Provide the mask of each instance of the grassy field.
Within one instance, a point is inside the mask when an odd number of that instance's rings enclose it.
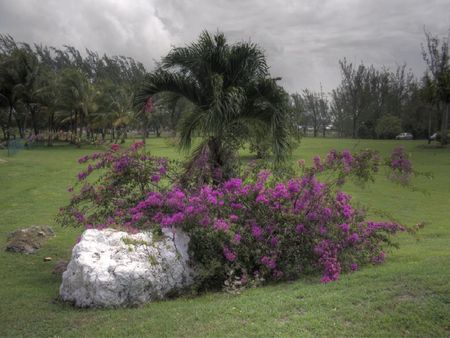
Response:
[[[113,336],[184,337],[300,336],[305,337],[329,336],[354,337],[450,337],[450,150],[426,146],[424,141],[404,141],[404,145],[411,154],[416,170],[433,172],[434,179],[417,178],[415,184],[423,193],[401,188],[388,182],[380,172],[378,182],[363,189],[349,184],[345,189],[354,195],[354,200],[369,206],[373,212],[379,209],[385,210],[408,226],[424,220],[428,224],[420,234],[420,240],[406,234],[400,236],[400,249],[390,253],[384,265],[364,268],[358,272],[342,276],[340,281],[323,285],[319,283],[319,278],[311,277],[292,283],[285,283],[249,290],[238,296],[219,293],[210,293],[194,298],[188,297],[148,304],[140,308],[109,310],[80,310],[57,301],[60,279],[50,273],[58,259],[68,259],[73,245],[81,229],[63,229],[54,224],[54,217],[57,211],[68,199],[67,186],[71,184],[79,167],[75,160],[95,148],[75,149],[68,146],[24,150],[12,157],[7,157],[5,150],[0,153],[0,171],[0,337],[109,337]],[[49,241],[37,254],[28,256],[4,252],[7,232],[33,224],[51,224],[58,235]],[[316,154],[324,155],[329,149],[375,148],[386,155],[399,141],[364,141],[304,138],[292,159],[310,159]],[[148,147],[154,154],[175,157],[182,156],[163,139],[151,139]],[[45,256],[53,256],[53,262],[43,262]]]

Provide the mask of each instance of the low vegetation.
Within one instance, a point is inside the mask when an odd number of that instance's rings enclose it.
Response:
[[[227,336],[302,335],[307,336],[328,335],[371,336],[375,335],[404,336],[444,336],[448,334],[447,316],[449,309],[448,271],[449,253],[447,249],[450,236],[448,220],[450,215],[444,204],[450,182],[446,170],[450,163],[445,149],[429,147],[418,141],[402,142],[417,170],[433,173],[435,178],[417,177],[414,187],[425,192],[400,189],[390,183],[383,170],[376,175],[378,183],[362,189],[350,182],[344,185],[345,192],[352,194],[354,201],[368,206],[368,216],[382,221],[380,210],[395,216],[397,222],[411,226],[425,220],[426,227],[417,236],[399,235],[400,249],[388,253],[386,265],[363,267],[359,272],[344,275],[336,282],[321,285],[319,275],[244,291],[238,296],[221,293],[207,293],[195,298],[188,297],[170,301],[153,303],[138,309],[100,310],[79,311],[57,301],[60,278],[52,275],[53,261],[70,258],[70,250],[82,230],[81,228],[59,228],[53,221],[62,201],[68,200],[67,188],[79,169],[73,165],[87,151],[63,146],[26,150],[8,158],[3,150],[0,155],[6,161],[0,164],[1,184],[4,192],[1,197],[2,215],[0,232],[4,243],[7,233],[15,229],[37,223],[54,225],[57,237],[49,241],[36,255],[25,257],[4,252],[0,254],[1,265],[2,301],[0,308],[2,321],[0,336],[77,336],[144,335],[151,331],[153,335],[204,336]],[[311,158],[318,153],[323,159],[328,151],[334,148],[338,151],[374,148],[386,157],[398,143],[393,141],[362,141],[306,138],[294,153],[294,158]],[[175,159],[181,156],[163,139],[151,139],[146,145],[155,156],[162,155]],[[52,256],[52,262],[44,262],[43,257]],[[21,318],[29,324],[21,325],[16,318]],[[100,151],[91,147],[91,154]],[[249,154],[244,151],[240,154],[245,158]]]

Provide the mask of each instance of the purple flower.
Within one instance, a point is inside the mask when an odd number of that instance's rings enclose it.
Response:
[[[336,150],[332,150],[328,153],[326,161],[326,164],[329,166],[333,165],[333,164],[337,157],[337,153]]]
[[[161,221],[162,228],[163,227],[170,227],[174,225],[179,224],[183,222],[185,218],[184,214],[180,212],[177,212],[176,214],[164,216]]]
[[[85,179],[88,175],[86,172],[79,172],[77,176],[79,181],[81,181]]]
[[[344,205],[342,210],[342,214],[346,219],[350,219],[353,214],[353,210],[351,206],[349,205]]]
[[[373,264],[379,264],[383,263],[385,259],[385,255],[384,251],[381,251],[380,254],[374,257],[373,258],[372,260]]]
[[[199,224],[205,227],[209,225],[211,221],[210,217],[208,215],[204,215],[200,220]]]
[[[271,270],[276,268],[276,262],[275,260],[270,258],[267,256],[263,256],[261,259],[261,263]]]
[[[352,263],[351,266],[351,270],[354,271],[358,270],[359,268],[358,264],[356,263]]]
[[[224,188],[228,191],[233,192],[231,191],[235,191],[240,188],[242,184],[242,180],[238,178],[233,178],[224,183]]]
[[[234,203],[230,203],[231,208],[236,209],[243,209],[244,207],[242,203],[236,203],[232,202]]]
[[[115,151],[116,152],[120,149],[120,145],[118,144],[112,144],[111,146],[111,150]]]
[[[332,210],[329,208],[325,208],[323,209],[323,213],[322,215],[325,220],[328,220],[332,215]]]
[[[270,240],[270,244],[272,247],[276,247],[278,245],[279,241],[280,240],[276,237],[272,237]]]
[[[345,165],[350,166],[352,164],[353,158],[349,150],[344,150],[342,153],[343,161]]]
[[[357,243],[360,239],[359,235],[357,233],[353,233],[349,236],[348,241],[351,244]]]
[[[300,182],[297,180],[290,180],[288,183],[288,191],[291,193],[298,193],[300,190]]]
[[[264,194],[260,194],[256,197],[256,201],[257,203],[261,203],[267,205],[268,205],[269,201],[265,195]]]
[[[89,160],[89,156],[87,155],[84,156],[78,159],[78,163],[82,164],[83,163],[87,162]]]
[[[289,193],[284,183],[277,183],[275,187],[272,192],[272,196],[275,198],[279,199],[286,198],[286,199],[289,198]]]
[[[84,215],[80,212],[75,212],[74,216],[77,221],[77,222],[82,223],[86,220]]]
[[[254,224],[251,229],[252,236],[253,235],[256,239],[260,239],[260,238],[262,235],[262,230],[258,225]]]
[[[157,206],[158,207],[163,205],[162,197],[160,193],[156,192],[150,192],[145,201],[145,207],[153,207]]]
[[[152,175],[151,177],[151,181],[156,183],[160,181],[160,176],[158,175]]]
[[[340,226],[343,232],[348,232],[350,228],[349,224],[345,223],[341,224]]]
[[[135,222],[139,221],[144,215],[142,212],[139,212],[135,213],[132,217],[132,221]]]
[[[223,253],[225,257],[229,262],[233,262],[235,261],[237,257],[236,253],[231,250],[231,249],[226,246],[224,246],[223,251]]]
[[[257,176],[257,182],[263,184],[266,182],[271,175],[271,172],[268,170],[263,170],[259,172]]]
[[[232,243],[235,244],[239,244],[241,240],[241,236],[238,232],[237,234],[235,234],[232,240]]]
[[[138,142],[134,142],[130,147],[130,150],[135,151],[144,146],[144,142],[142,141],[136,141]]]
[[[320,156],[316,155],[313,159],[313,162],[315,170],[319,172],[323,171],[324,168],[322,164],[321,165],[321,160]]]
[[[302,234],[305,230],[305,226],[302,224],[298,224],[295,229],[295,230],[298,234]]]
[[[235,222],[239,220],[239,216],[238,216],[234,214],[230,214],[229,217],[230,221]]]
[[[226,221],[222,219],[217,219],[214,223],[214,227],[216,230],[220,230],[226,232],[230,228],[230,224]]]

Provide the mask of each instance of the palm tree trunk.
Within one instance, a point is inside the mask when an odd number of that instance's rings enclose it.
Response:
[[[3,139],[6,140],[7,136],[7,127],[6,129],[4,125],[1,126],[3,134]]]
[[[23,138],[23,124],[22,120],[16,117],[16,120],[15,118],[17,129],[18,129],[20,138]]]
[[[39,134],[38,124],[37,123],[36,108],[29,105],[28,105],[30,112],[32,123],[35,136]]]

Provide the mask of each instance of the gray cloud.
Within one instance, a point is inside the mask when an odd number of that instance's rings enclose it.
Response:
[[[272,74],[283,78],[283,83],[289,91],[298,91],[306,87],[318,89],[321,83],[327,91],[339,83],[338,60],[345,57],[354,62],[394,67],[405,62],[419,76],[424,70],[420,47],[424,39],[423,26],[435,33],[446,35],[450,26],[450,2],[446,0],[380,0],[376,1],[360,0],[328,0],[320,1],[270,0],[266,1],[252,0],[131,0],[0,0],[0,32],[10,34],[19,41],[40,43],[58,46],[69,44],[81,49],[86,48],[97,50],[102,53],[128,55],[142,61],[150,70],[154,65],[154,61],[167,53],[171,46],[186,44],[194,40],[203,29],[224,31],[231,41],[251,40],[261,45],[268,56]]]

